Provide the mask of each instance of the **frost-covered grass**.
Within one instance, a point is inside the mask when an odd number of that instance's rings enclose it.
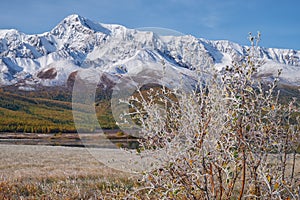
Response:
[[[126,195],[134,193],[135,189],[141,188],[137,182],[138,178],[126,173],[111,169],[102,164],[91,155],[86,148],[51,146],[10,145],[0,145],[0,199],[115,199],[121,199]],[[296,178],[300,178],[300,156],[298,153],[296,157],[295,174]],[[277,153],[269,156],[270,162],[276,165],[277,157]],[[289,155],[287,165],[291,165],[293,156]],[[115,152],[111,150],[102,151],[99,149],[100,152],[104,152],[107,154]],[[290,172],[286,174],[289,176]]]
[[[85,148],[49,146],[12,145],[0,145],[0,199],[100,199],[104,196],[109,199],[109,194],[113,193],[116,194],[115,190],[123,191],[131,189],[134,184],[133,179],[127,173],[111,169],[102,164],[91,155]]]
[[[121,179],[109,178],[94,176],[82,177],[51,178],[40,179],[34,180],[24,180],[16,182],[8,181],[4,181],[0,182],[0,199],[55,199],[59,200],[64,199],[112,199],[114,198],[121,199],[124,194],[124,191],[129,190],[134,186],[134,182],[125,178]]]

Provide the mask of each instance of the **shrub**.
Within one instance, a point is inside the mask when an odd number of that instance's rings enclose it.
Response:
[[[231,66],[227,66],[221,73],[214,71],[204,72],[200,69],[194,70],[199,77],[192,91],[188,92],[181,88],[168,89],[164,86],[157,90],[149,90],[145,99],[145,92],[138,91],[141,97],[131,97],[128,102],[131,107],[129,115],[141,126],[141,132],[143,137],[140,141],[140,150],[142,154],[157,152],[160,162],[158,167],[144,172],[142,183],[145,187],[129,195],[134,197],[162,199],[293,199],[299,198],[298,189],[299,182],[295,174],[296,151],[299,146],[299,119],[295,113],[299,113],[295,104],[295,99],[287,105],[278,104],[278,94],[273,94],[279,78],[275,77],[273,82],[263,83],[259,79],[254,78],[262,63],[257,57],[256,49],[260,36],[250,36],[251,45],[245,58],[240,61],[234,61]],[[175,95],[176,99],[168,98]],[[281,71],[277,71],[280,76]]]

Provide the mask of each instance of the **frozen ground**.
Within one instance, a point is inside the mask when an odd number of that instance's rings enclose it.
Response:
[[[55,177],[64,177],[81,176],[113,174],[118,172],[107,167],[101,163],[96,159],[84,148],[55,146],[13,145],[0,145],[0,180],[14,180],[19,179]]]
[[[98,148],[89,148],[71,147],[53,146],[31,145],[22,145],[0,144],[0,181],[7,180],[12,180],[44,178],[50,177],[57,178],[87,176],[113,176],[122,174],[124,175],[128,172],[132,172],[132,170],[140,170],[143,166],[147,165],[147,159],[140,159],[140,157],[136,155],[134,151],[131,153],[127,151],[122,151],[118,149]]]
[[[148,165],[150,161],[149,159],[141,159],[133,152],[124,152],[117,149],[93,148],[66,147],[58,146],[26,145],[18,145],[0,144],[0,181],[11,180],[34,179],[59,178],[93,176],[106,177],[117,177],[126,175],[130,169],[141,169]],[[300,178],[300,155],[296,155],[295,176]],[[277,156],[275,155],[270,155],[271,163],[276,164]],[[292,155],[288,159],[288,165],[292,164]],[[288,171],[286,175],[290,176],[290,171]]]

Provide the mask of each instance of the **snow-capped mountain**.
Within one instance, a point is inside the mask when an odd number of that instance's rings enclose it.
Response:
[[[164,66],[169,73],[170,79],[177,75],[182,74],[188,77],[193,77],[195,68],[207,69],[213,67],[220,70],[227,65],[230,65],[233,60],[243,59],[247,52],[248,47],[239,45],[228,41],[213,41],[196,38],[190,35],[180,36],[160,36],[152,32],[129,29],[120,25],[112,25],[93,22],[83,17],[76,15],[71,15],[63,20],[49,32],[35,35],[27,35],[16,30],[0,30],[0,85],[22,84],[61,85],[65,85],[70,77],[79,70],[83,70],[90,68],[118,76],[134,76],[146,71],[153,73],[160,70]],[[300,51],[281,49],[264,48],[260,47],[256,52],[265,62],[260,71],[261,75],[270,76],[276,74],[278,69],[282,68],[283,72],[281,78],[283,82],[296,85],[300,85]]]

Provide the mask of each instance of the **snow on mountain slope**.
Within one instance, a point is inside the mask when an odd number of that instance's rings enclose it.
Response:
[[[211,41],[203,39],[199,39],[189,35],[181,36],[159,36],[153,32],[141,31],[126,28],[125,26],[96,23],[77,15],[70,15],[64,19],[55,27],[50,32],[34,35],[27,35],[16,30],[0,30],[0,85],[7,85],[20,83],[39,84],[50,86],[53,85],[65,85],[70,75],[80,69],[93,68],[111,74],[122,76],[134,76],[146,71],[148,71],[149,76],[154,73],[160,71],[164,65],[167,71],[173,72],[166,75],[170,81],[181,74],[191,78],[195,75],[194,68],[209,69],[213,66],[220,70],[227,65],[230,65],[233,60],[239,60],[244,59],[249,47],[226,41]],[[256,54],[266,62],[261,69],[260,76],[268,76],[276,74],[278,68],[283,68],[281,80],[288,84],[300,85],[300,51],[284,49],[270,49],[259,47]]]

